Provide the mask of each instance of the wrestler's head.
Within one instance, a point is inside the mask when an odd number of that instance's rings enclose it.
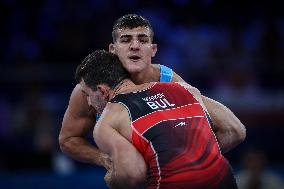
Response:
[[[80,84],[82,92],[86,94],[89,105],[93,106],[100,114],[106,105],[106,103],[110,100],[112,92],[115,86],[123,80],[128,77],[128,73],[123,67],[117,56],[115,54],[102,50],[97,50],[86,57],[81,64],[77,67],[75,77],[76,81]]]
[[[109,51],[117,55],[125,68],[127,69],[130,74],[133,74],[141,72],[147,68],[151,64],[151,60],[155,55],[157,51],[157,44],[153,44],[153,38],[154,34],[153,29],[149,21],[145,18],[141,16],[134,14],[129,14],[122,17],[115,21],[113,28],[112,34],[113,42],[109,46]]]

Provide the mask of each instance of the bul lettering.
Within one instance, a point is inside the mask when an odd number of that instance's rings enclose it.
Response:
[[[166,98],[162,98],[164,99],[160,99],[152,102],[146,102],[150,107],[150,108],[154,110],[160,108],[166,109],[164,108],[175,106],[175,104],[171,104]]]

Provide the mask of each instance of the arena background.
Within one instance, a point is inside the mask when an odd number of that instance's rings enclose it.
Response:
[[[74,74],[76,66],[90,53],[96,49],[107,49],[110,42],[113,22],[122,15],[130,13],[141,14],[150,20],[155,32],[154,40],[158,45],[159,50],[153,62],[163,64],[172,68],[188,82],[199,89],[205,95],[221,102],[229,107],[241,120],[247,128],[247,139],[236,148],[225,154],[232,164],[236,174],[243,169],[242,160],[245,153],[257,150],[263,152],[268,158],[268,169],[283,178],[284,174],[284,155],[283,151],[284,139],[284,32],[283,1],[236,1],[214,0],[168,0],[164,1],[134,0],[85,0],[81,1],[67,0],[45,0],[31,1],[1,0],[0,5],[0,20],[1,24],[0,37],[0,92],[0,188],[87,188],[106,188],[103,181],[104,169],[72,161],[60,152],[57,139],[63,116],[72,90],[75,85]]]

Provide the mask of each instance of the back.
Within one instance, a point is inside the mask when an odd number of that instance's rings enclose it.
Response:
[[[155,83],[149,88],[139,92],[117,95],[111,102],[123,104],[129,111],[132,124],[132,142],[144,158],[148,166],[148,176],[146,188],[203,188],[236,188],[235,182],[231,172],[229,164],[226,159],[222,156],[215,136],[211,129],[209,122],[209,118],[199,103],[187,89],[177,83]]]

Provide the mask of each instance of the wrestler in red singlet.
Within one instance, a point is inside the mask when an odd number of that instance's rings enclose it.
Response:
[[[132,124],[132,142],[144,158],[148,166],[148,176],[146,186],[147,189],[174,189],[178,188],[187,189],[191,188],[198,189],[213,189],[222,188],[226,189],[237,188],[229,163],[220,152],[217,140],[211,128],[209,116],[199,103],[187,89],[177,83],[154,83],[150,88],[137,92],[118,95],[111,100],[112,103],[121,103],[128,109]]]

